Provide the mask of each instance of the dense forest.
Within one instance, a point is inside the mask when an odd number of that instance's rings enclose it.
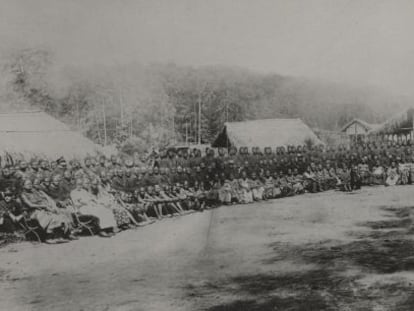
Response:
[[[86,68],[73,65],[62,67],[55,63],[52,54],[45,50],[37,49],[25,49],[11,52],[2,56],[0,95],[2,111],[31,110],[43,110],[65,122],[102,145],[114,144],[126,150],[163,145],[173,142],[210,142],[220,130],[225,122],[251,119],[300,117],[312,128],[336,130],[355,117],[371,122],[379,122],[410,102],[405,98],[392,96],[382,90],[331,83],[274,74],[260,74],[241,68],[214,66],[196,68],[166,64],[95,65]]]

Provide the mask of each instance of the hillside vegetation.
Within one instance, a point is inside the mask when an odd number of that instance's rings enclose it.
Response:
[[[199,125],[199,105],[201,109],[201,142],[210,142],[226,121],[238,121],[250,119],[300,117],[311,127],[336,130],[355,117],[371,122],[379,122],[410,103],[407,98],[393,96],[380,89],[352,86],[273,74],[260,74],[241,68],[213,66],[195,68],[166,64],[97,65],[83,68],[74,65],[62,67],[55,63],[52,54],[45,50],[25,49],[2,55],[2,74],[0,89],[2,111],[41,109],[66,122],[100,144],[134,145],[143,147],[164,145],[172,140],[194,142],[198,141]]]

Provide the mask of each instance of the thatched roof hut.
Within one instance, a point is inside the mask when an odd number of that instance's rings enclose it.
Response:
[[[381,135],[406,135],[410,134],[413,130],[413,122],[414,108],[409,108],[395,115],[381,124],[376,128],[370,131],[370,134]]]
[[[303,145],[309,140],[316,144],[324,144],[307,125],[300,119],[264,119],[262,120],[256,120],[237,122],[229,122],[225,123],[224,128],[212,144],[213,147],[228,147],[233,146],[238,147],[242,146],[249,147],[261,147],[259,148],[292,145]]]
[[[0,113],[0,153],[18,154],[26,156],[37,155],[41,155],[51,159],[55,159],[60,156],[68,158],[81,157],[94,154],[100,150],[100,146],[95,144],[90,140],[79,133],[71,130],[67,125],[47,114],[43,112],[19,112],[15,113]]]

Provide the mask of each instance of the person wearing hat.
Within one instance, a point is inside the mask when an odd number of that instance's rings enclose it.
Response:
[[[31,159],[31,160],[28,166],[27,173],[27,177],[31,179],[32,181],[35,178],[39,171],[39,161],[36,159]]]
[[[95,169],[95,162],[94,158],[88,157],[87,157],[84,159],[84,163],[83,170],[86,175],[89,179],[94,179],[98,176]]]
[[[160,149],[158,153],[157,152],[157,157],[154,161],[154,166],[157,165],[161,168],[169,167],[168,166],[167,153],[165,149]]]
[[[107,171],[107,161],[105,155],[100,155],[97,159],[97,164],[95,169],[98,175],[101,175],[102,171]]]
[[[56,161],[57,165],[55,169],[53,170],[52,175],[60,175],[62,176],[64,172],[67,168],[67,164],[66,160],[62,157],[61,157],[57,160]]]
[[[30,162],[30,169],[35,173],[37,173],[39,170],[39,166],[40,162],[39,159],[35,158],[32,158]]]
[[[182,184],[186,178],[186,174],[183,172],[183,168],[180,166],[178,166],[175,173],[172,178],[172,183],[177,184],[175,183],[179,183]]]
[[[177,167],[177,158],[176,154],[175,149],[168,149],[167,154],[167,156],[164,162],[165,162],[165,165],[171,169]]]
[[[64,189],[69,193],[75,188],[75,184],[73,175],[71,170],[65,170],[63,174],[62,178],[60,182],[60,186]]]
[[[6,166],[1,170],[0,177],[0,191],[3,191],[8,188],[9,189],[14,189],[18,188],[18,182],[17,178],[13,175],[11,173],[10,166]]]
[[[224,172],[227,175],[225,176],[230,176],[230,174],[231,174],[236,177],[237,173],[237,167],[236,169],[234,160],[229,158],[227,162],[225,167]]]
[[[58,203],[62,205],[67,205],[67,201],[70,200],[70,193],[66,191],[67,190],[61,187],[60,186],[63,178],[61,174],[57,174],[52,176],[50,183],[47,189],[45,189],[46,194],[47,194],[51,197]]]
[[[15,174],[15,175],[21,182],[29,177],[29,171],[27,162],[23,160],[23,161],[20,162],[18,169]]]
[[[124,171],[122,168],[118,167],[115,171],[115,174],[111,180],[111,188],[118,191],[124,191],[126,185],[126,181]]]
[[[137,177],[134,171],[133,167],[129,168],[131,169],[126,168],[124,174],[124,188],[122,191],[122,192],[133,193],[137,188]]]
[[[216,165],[217,169],[221,171],[225,170],[226,167],[228,163],[228,159],[229,160],[226,154],[225,148],[219,148],[218,151],[218,155],[216,158]]]
[[[350,175],[350,184],[351,190],[357,190],[361,189],[362,183],[362,179],[358,169],[358,167],[357,165],[353,165],[351,166]]]
[[[49,162],[46,160],[41,160],[40,163],[39,171],[42,175],[43,178],[48,177],[50,177],[51,173],[49,166]]]
[[[183,149],[179,149],[176,154],[176,165],[179,166],[184,167],[184,161],[185,163],[184,155],[185,151]]]

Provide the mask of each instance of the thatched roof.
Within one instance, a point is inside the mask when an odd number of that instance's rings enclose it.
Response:
[[[56,158],[60,156],[65,156],[66,158],[81,157],[94,154],[101,148],[77,132],[73,131],[66,125],[60,121],[43,112],[18,112],[16,113],[0,113],[0,152],[4,153],[28,155],[42,155],[51,158]]]
[[[364,128],[365,128],[366,131],[371,131],[379,127],[382,124],[371,124],[365,121],[355,118],[354,118],[346,124],[341,128],[341,132],[345,132],[347,128],[356,123],[357,123]]]
[[[370,131],[370,134],[406,134],[410,133],[413,129],[413,120],[414,108],[410,108],[398,113],[378,126],[378,127]]]
[[[261,148],[270,147],[292,145],[304,145],[306,140],[311,140],[316,144],[324,144],[301,119],[264,119],[262,120],[256,120],[237,122],[229,122],[225,123],[224,128],[213,143],[213,147],[241,146],[252,147],[256,146]]]

